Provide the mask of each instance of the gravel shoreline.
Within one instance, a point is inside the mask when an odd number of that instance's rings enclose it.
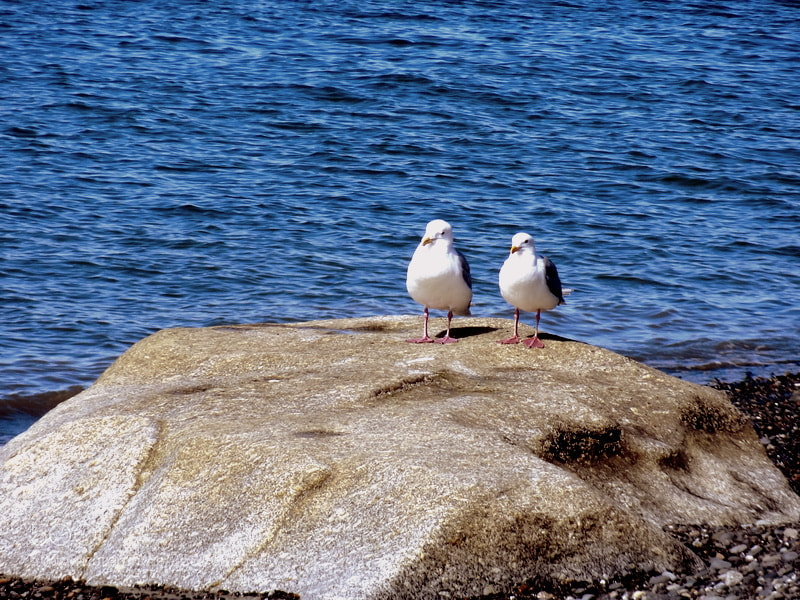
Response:
[[[665,530],[697,554],[705,563],[704,568],[692,573],[631,573],[613,580],[575,583],[568,588],[528,585],[522,586],[516,594],[484,596],[483,600],[680,600],[687,598],[701,600],[783,600],[800,599],[800,523],[789,523],[778,526],[766,526],[757,523],[738,527],[710,527],[702,525],[674,525]],[[769,457],[784,474],[795,492],[800,494],[800,373],[761,378],[750,378],[734,383],[714,382],[711,386],[726,392],[734,405],[749,417]],[[256,594],[243,594],[226,592],[193,592],[161,587],[141,587],[121,589],[107,586],[95,587],[68,580],[53,582],[28,581],[0,575],[0,599],[63,600],[203,600],[257,599],[296,600],[298,595],[280,591]]]

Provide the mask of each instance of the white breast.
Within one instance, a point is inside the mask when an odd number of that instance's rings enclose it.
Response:
[[[558,305],[559,299],[549,291],[545,276],[545,262],[543,258],[528,254],[516,253],[510,255],[504,263],[500,271],[499,282],[501,293],[505,300],[521,310],[528,312],[534,312],[538,310],[551,310]]]
[[[459,256],[444,244],[435,243],[427,246],[419,246],[413,256],[408,268],[407,279],[407,289],[411,297],[421,305],[437,310],[452,310],[455,314],[468,315],[472,292],[463,278]]]

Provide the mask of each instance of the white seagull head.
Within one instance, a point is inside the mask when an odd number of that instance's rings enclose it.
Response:
[[[445,221],[440,219],[436,219],[429,222],[426,227],[425,233],[421,242],[423,246],[434,242],[440,239],[446,240],[451,243],[453,242],[453,231],[451,225]]]
[[[514,254],[520,251],[524,251],[535,252],[535,244],[532,236],[527,233],[519,232],[512,237],[512,242],[510,252],[510,254]]]

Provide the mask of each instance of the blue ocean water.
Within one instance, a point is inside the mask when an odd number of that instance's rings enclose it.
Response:
[[[474,315],[512,317],[495,283],[513,233],[528,230],[574,292],[566,305],[544,316],[542,329],[617,351],[698,383],[797,369],[800,352],[800,5],[766,0],[657,2],[644,0],[440,1],[339,0],[238,2],[60,1],[37,3],[0,0],[0,442],[26,427],[59,398],[51,393],[89,384],[130,344],[162,327],[251,322],[276,322],[420,312],[404,291],[405,266],[428,220],[443,217],[454,225],[458,246],[470,261],[475,282]]]

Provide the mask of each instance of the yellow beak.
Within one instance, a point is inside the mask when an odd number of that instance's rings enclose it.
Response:
[[[425,237],[422,241],[422,245],[424,246],[429,244],[433,242],[434,241],[433,238]]]
[[[512,246],[510,250],[511,255],[512,254],[518,251],[520,248],[516,246]]]

